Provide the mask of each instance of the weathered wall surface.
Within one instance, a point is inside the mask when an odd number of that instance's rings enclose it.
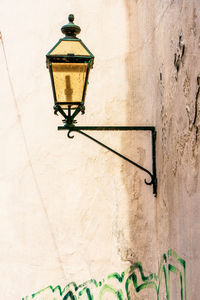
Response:
[[[199,1],[147,1],[139,1],[135,2],[127,1],[127,14],[130,27],[129,31],[132,38],[129,43],[131,51],[130,62],[127,67],[130,80],[130,93],[139,104],[135,115],[132,111],[133,118],[141,122],[140,118],[151,117],[156,126],[158,134],[157,143],[158,196],[154,206],[155,220],[156,251],[157,255],[162,253],[168,248],[175,248],[187,260],[187,267],[188,299],[198,299],[199,292],[196,284],[199,272],[198,264],[199,258],[198,250],[199,244],[198,236],[200,231],[199,216],[199,86],[200,63],[199,58],[200,40],[199,27],[200,23],[199,10],[200,5]],[[147,219],[144,214],[140,222],[144,224]],[[133,229],[132,244],[137,231]],[[175,291],[172,291],[172,299],[176,299]],[[141,197],[140,206],[144,203]],[[152,115],[148,114],[152,107]],[[146,242],[147,246],[153,243]],[[190,284],[194,280],[194,286]],[[147,109],[143,115],[145,108]]]
[[[172,299],[197,300],[200,292],[198,284],[199,272],[199,190],[199,110],[200,72],[199,51],[200,47],[199,16],[200,2],[196,0],[136,1],[125,0],[95,1],[84,0],[32,1],[15,1],[11,3],[2,0],[0,11],[0,28],[1,34],[0,53],[1,111],[0,183],[1,187],[0,198],[0,248],[1,294],[8,299],[66,299]],[[153,196],[152,187],[144,184],[146,174],[76,133],[73,140],[67,139],[65,133],[55,130],[63,118],[53,116],[53,100],[48,72],[45,67],[45,55],[61,36],[60,27],[67,22],[67,13],[75,13],[75,23],[82,27],[80,37],[95,56],[94,68],[91,72],[86,100],[86,114],[77,118],[79,125],[155,125],[157,132],[157,157],[158,197]],[[151,169],[151,139],[148,133],[93,133],[94,136],[147,168]]]

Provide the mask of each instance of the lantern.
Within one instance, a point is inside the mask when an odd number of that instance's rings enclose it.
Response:
[[[65,34],[64,38],[59,40],[57,44],[50,50],[46,56],[47,60],[47,67],[49,68],[52,86],[55,105],[54,106],[54,113],[60,112],[64,118],[64,126],[58,126],[58,130],[68,130],[68,137],[73,139],[73,134],[71,137],[71,132],[77,132],[95,142],[106,149],[117,155],[141,170],[147,173],[150,178],[148,182],[145,178],[145,184],[149,185],[153,185],[153,195],[157,195],[156,159],[156,131],[154,126],[75,126],[75,116],[80,112],[84,113],[85,108],[84,104],[89,73],[90,70],[93,66],[94,57],[81,40],[75,36],[80,33],[81,28],[73,23],[74,19],[74,15],[68,15],[69,23],[61,28],[61,31]],[[137,163],[133,161],[86,133],[84,131],[151,131],[152,149],[152,172]]]
[[[69,125],[74,123],[74,117],[81,111],[83,114],[85,109],[84,104],[89,73],[90,70],[93,66],[94,57],[89,50],[80,39],[75,36],[81,32],[80,27],[74,24],[74,17],[71,13],[68,18],[69,23],[61,28],[62,33],[66,36],[59,40],[54,47],[50,50],[46,56],[47,60],[47,67],[50,73],[52,87],[55,105],[54,106],[54,111],[57,115],[58,110],[65,118],[64,122]]]

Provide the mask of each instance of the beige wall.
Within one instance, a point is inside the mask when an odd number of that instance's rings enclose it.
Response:
[[[199,27],[200,23],[199,11],[200,4],[198,0],[129,1],[118,0],[59,1],[1,1],[0,28],[1,33],[0,56],[1,139],[0,158],[0,200],[0,246],[1,293],[5,299],[32,299],[32,293],[35,299],[73,299],[69,291],[81,299],[91,299],[80,291],[88,286],[95,299],[127,299],[127,290],[131,299],[164,299],[186,299],[185,289],[187,284],[187,299],[198,300],[199,256],[199,116],[198,77],[200,73],[199,53],[200,43]],[[73,140],[66,138],[66,133],[57,131],[57,126],[62,124],[62,117],[53,116],[53,99],[48,71],[45,66],[45,55],[62,35],[59,28],[66,23],[68,13],[74,13],[76,22],[82,29],[80,37],[95,56],[95,63],[90,75],[86,101],[86,115],[77,117],[79,125],[155,125],[157,132],[157,153],[158,197],[153,196],[152,187],[144,184],[146,174],[76,133]],[[149,133],[92,133],[99,139],[147,168],[151,169],[151,139]],[[49,288],[39,293],[35,293],[46,287],[60,285],[62,289],[73,280],[78,285],[92,278],[98,282],[90,281],[75,291],[71,286],[60,293]],[[133,289],[134,273],[145,289]],[[124,272],[120,280],[107,274]],[[169,274],[165,284],[163,272],[159,273],[159,266]],[[183,290],[183,298],[180,293],[181,285]],[[141,269],[146,277],[142,277]],[[183,279],[181,284],[180,273]]]

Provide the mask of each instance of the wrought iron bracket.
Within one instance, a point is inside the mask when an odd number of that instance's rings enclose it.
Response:
[[[58,130],[68,130],[67,134],[68,138],[73,138],[74,136],[70,134],[73,132],[77,132],[90,139],[108,150],[115,154],[124,159],[138,168],[145,172],[150,176],[150,181],[144,180],[145,184],[154,186],[153,187],[153,193],[156,198],[157,194],[157,187],[156,166],[156,132],[155,127],[147,126],[77,126],[66,124],[66,125],[58,127]],[[151,172],[137,163],[131,160],[113,149],[102,143],[98,140],[89,135],[82,131],[150,131],[151,133],[152,145],[152,170]]]

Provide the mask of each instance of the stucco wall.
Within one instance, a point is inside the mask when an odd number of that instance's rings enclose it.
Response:
[[[196,0],[145,1],[101,0],[91,1],[71,0],[59,1],[1,1],[0,28],[1,33],[0,54],[1,139],[0,158],[1,171],[0,222],[1,226],[0,245],[1,294],[8,299],[79,299],[108,299],[170,299],[198,300],[199,250],[199,106],[200,74],[199,51],[200,46],[199,15],[200,2]],[[76,22],[82,29],[80,37],[95,56],[94,68],[91,72],[86,100],[86,115],[76,117],[79,125],[136,125],[155,126],[157,131],[156,158],[157,162],[158,190],[157,199],[152,195],[152,187],[143,184],[148,175],[76,133],[73,140],[66,138],[66,133],[57,131],[57,126],[62,124],[62,117],[53,116],[53,99],[48,71],[45,66],[45,55],[61,36],[60,27],[66,23],[68,13],[74,13]],[[134,132],[122,133],[92,133],[97,138],[147,168],[151,170],[151,137],[149,133]],[[69,282],[76,282],[77,287],[73,286],[66,287]],[[62,290],[54,289],[59,284]]]

